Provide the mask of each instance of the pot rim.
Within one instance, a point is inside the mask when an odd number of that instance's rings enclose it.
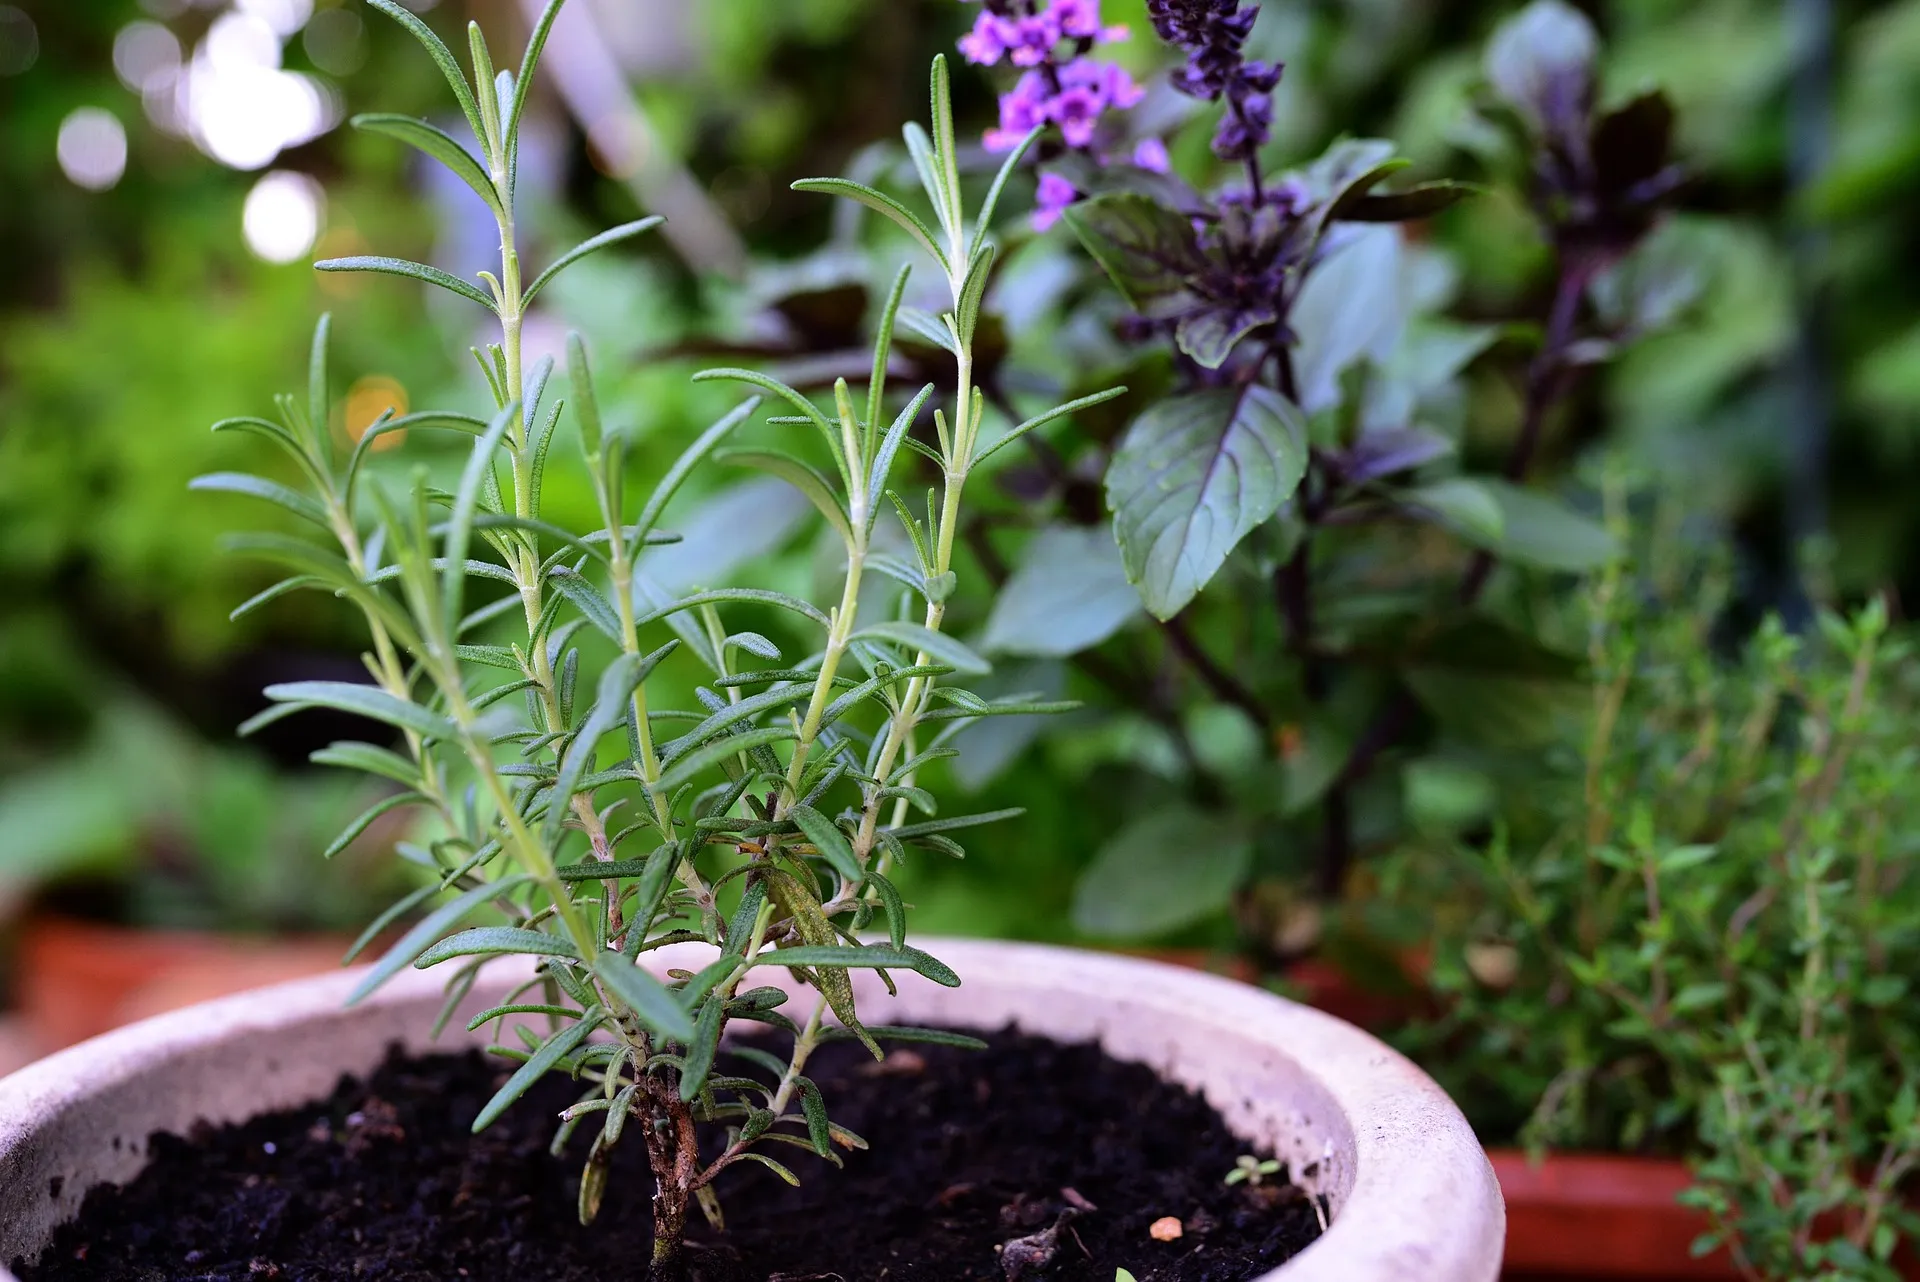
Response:
[[[1328,1230],[1312,1247],[1257,1282],[1495,1282],[1501,1257],[1506,1216],[1494,1170],[1458,1108],[1424,1072],[1373,1037],[1331,1016],[1239,982],[1136,958],[1037,944],[929,938],[915,940],[972,982],[1018,1007],[998,1019],[1068,1039],[1122,1035],[1135,1050],[1113,1052],[1200,1087],[1236,1131],[1245,1131],[1256,1100],[1219,1098],[1247,1084],[1205,1081],[1208,1049],[1218,1045],[1222,1078],[1248,1045],[1262,1052],[1263,1067],[1303,1078],[1306,1093],[1332,1101],[1339,1114],[1334,1129],[1351,1132],[1350,1160],[1338,1162],[1331,1138],[1317,1182],[1337,1205]],[[342,1006],[361,969],[279,984],[163,1014],[79,1044],[0,1080],[0,1203],[16,1203],[3,1192],[12,1183],[37,1198],[39,1190],[26,1185],[37,1132],[171,1060],[225,1043],[322,1020],[369,1020],[403,1029],[416,1007],[441,1000],[442,976],[407,970],[349,1013]],[[15,1282],[4,1263],[43,1239],[25,1222],[0,1225],[0,1282]],[[937,1019],[941,991],[903,974],[902,993],[914,1019]],[[701,946],[684,944],[649,954],[654,969],[686,964]],[[488,970],[485,988],[512,976],[504,963]],[[1035,1019],[1030,1010],[1042,997],[1044,1013]]]

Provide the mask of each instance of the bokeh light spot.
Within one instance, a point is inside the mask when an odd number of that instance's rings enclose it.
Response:
[[[180,83],[179,113],[200,148],[232,169],[263,169],[284,149],[302,144],[332,129],[342,113],[338,96],[323,80],[281,69],[282,40],[269,20],[255,13],[227,12],[213,22]]]
[[[249,248],[261,258],[274,263],[290,263],[304,256],[313,246],[321,226],[324,198],[321,186],[306,174],[276,169],[259,178],[248,195],[243,212],[243,230]]]
[[[282,48],[280,40],[270,25],[253,15],[229,12],[215,19],[208,30],[201,49],[208,65],[219,71],[229,71],[261,68],[276,69],[281,65]]]
[[[75,184],[88,190],[103,191],[115,185],[124,173],[127,157],[127,138],[121,122],[109,111],[96,107],[83,107],[73,111],[62,121],[57,138],[57,158],[64,173]]]
[[[308,23],[313,11],[312,0],[237,0],[237,8],[242,12],[259,18],[269,25],[281,39],[286,39],[299,32]]]
[[[307,25],[302,38],[304,48],[309,58],[318,69],[334,76],[346,77],[359,70],[365,64],[367,44],[365,26],[357,13],[347,8],[332,8],[316,13]]]
[[[168,28],[156,22],[142,20],[127,24],[116,36],[113,48],[113,63],[120,80],[132,91],[142,94],[169,85],[178,73],[183,58],[179,41]]]
[[[31,68],[37,60],[39,52],[39,42],[37,29],[29,16],[19,8],[11,5],[0,5],[0,76],[11,76],[23,73]]]
[[[404,386],[389,376],[375,374],[362,377],[349,389],[344,408],[344,425],[348,438],[357,443],[382,415],[390,410],[395,418],[407,413],[409,400]],[[404,429],[377,437],[371,448],[377,451],[397,447],[407,434]]]

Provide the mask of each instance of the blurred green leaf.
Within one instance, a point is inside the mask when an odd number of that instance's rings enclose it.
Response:
[[[1076,929],[1101,938],[1144,938],[1164,933],[1224,910],[1251,866],[1253,843],[1232,817],[1176,805],[1162,808],[1129,823],[1101,849],[1080,877],[1073,896],[1072,916]]]
[[[1550,740],[1565,719],[1583,710],[1590,696],[1580,660],[1550,650],[1536,640],[1486,618],[1468,618],[1445,627],[1417,645],[1400,671],[1410,688],[1444,725],[1467,738],[1498,745],[1520,747]]]
[[[1034,535],[1023,551],[1012,575],[1000,590],[981,641],[982,649],[1040,657],[1063,657],[1100,644],[1140,612],[1140,597],[1129,582],[1119,549],[1108,527],[1048,526]]]
[[[1408,489],[1398,495],[1397,502],[1403,507],[1440,523],[1473,545],[1485,548],[1501,547],[1505,531],[1505,512],[1490,483],[1477,479],[1458,477]]]
[[[1554,496],[1501,481],[1478,481],[1491,495],[1500,508],[1500,535],[1492,547],[1502,558],[1552,570],[1582,572],[1597,569],[1622,555],[1618,542],[1599,521],[1578,511]]]

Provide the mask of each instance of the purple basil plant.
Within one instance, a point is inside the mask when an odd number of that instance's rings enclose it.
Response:
[[[1324,900],[1341,894],[1356,846],[1356,789],[1480,696],[1453,697],[1433,671],[1562,673],[1567,661],[1480,605],[1495,567],[1510,562],[1568,570],[1576,556],[1608,556],[1608,536],[1563,500],[1522,487],[1536,464],[1545,427],[1585,367],[1624,336],[1610,327],[1609,274],[1649,236],[1677,188],[1670,107],[1655,93],[1607,111],[1597,103],[1598,32],[1563,0],[1536,0],[1502,28],[1487,52],[1485,113],[1504,124],[1513,154],[1526,157],[1527,194],[1557,269],[1538,344],[1519,365],[1521,421],[1506,465],[1475,477],[1463,465],[1460,435],[1440,429],[1393,381],[1425,356],[1404,355],[1413,324],[1400,284],[1419,252],[1395,225],[1432,219],[1475,190],[1449,180],[1403,185],[1391,143],[1345,138],[1301,165],[1274,165],[1275,95],[1283,67],[1259,54],[1259,5],[1241,0],[1147,0],[1152,29],[1178,59],[1167,79],[1172,91],[1212,106],[1211,150],[1220,163],[1202,186],[1169,171],[1158,140],[1125,162],[1123,110],[1144,92],[1092,54],[1123,34],[1105,25],[1093,0],[986,0],[961,48],[974,63],[1019,69],[986,145],[1002,149],[1038,125],[1058,127],[1040,146],[1039,226],[1063,219],[1130,306],[1117,331],[1139,355],[1126,381],[1166,390],[1129,399],[1130,420],[1104,451],[1104,495],[1125,574],[1165,638],[1163,655],[1251,722],[1288,783],[1241,790],[1238,870],[1224,884],[1295,858],[1251,846],[1277,842],[1305,857]],[[1439,539],[1436,574],[1362,620],[1341,605],[1413,538]],[[1446,356],[1448,382],[1501,339],[1487,328]],[[1196,782],[1193,799],[1204,810],[1232,790]],[[1213,607],[1208,600],[1237,590],[1254,594]]]

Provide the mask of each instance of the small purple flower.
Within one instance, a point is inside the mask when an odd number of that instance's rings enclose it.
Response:
[[[1059,69],[1058,76],[1063,90],[1083,89],[1091,92],[1100,102],[1102,109],[1126,109],[1138,104],[1145,92],[1123,67],[1082,57]]]
[[[1108,106],[1113,109],[1128,109],[1138,104],[1145,96],[1145,89],[1136,83],[1126,70],[1117,64],[1104,64],[1104,85]]]
[[[1062,212],[1078,198],[1079,193],[1072,183],[1057,174],[1047,172],[1040,175],[1036,193],[1036,208],[1032,216],[1032,224],[1035,230],[1043,232],[1059,220]]]
[[[987,131],[984,142],[988,150],[996,153],[1010,151],[1036,127],[1049,119],[1049,96],[1047,83],[1038,71],[1029,71],[1022,76],[1014,88],[999,99],[1000,123],[998,128]]]
[[[1240,83],[1248,89],[1256,92],[1269,93],[1278,86],[1282,73],[1281,68],[1274,64],[1256,60],[1247,62],[1242,67],[1239,76]]]
[[[1272,114],[1270,97],[1265,94],[1251,93],[1233,100],[1233,107],[1221,120],[1213,144],[1214,154],[1228,160],[1241,159],[1257,151],[1269,139]]]
[[[1135,146],[1131,159],[1133,166],[1145,171],[1160,174],[1169,173],[1171,166],[1170,157],[1163,141],[1156,137],[1148,137],[1140,140]]]
[[[1012,21],[1012,35],[1007,41],[1013,64],[1024,67],[1037,67],[1048,60],[1062,36],[1058,20],[1050,13],[1022,17]]]
[[[1108,37],[1113,28],[1102,28],[1099,0],[1053,0],[1050,12],[1056,21],[1063,36],[1068,38],[1101,40]]]
[[[1092,145],[1096,127],[1105,105],[1102,95],[1092,88],[1077,87],[1065,89],[1048,103],[1048,117],[1060,127],[1064,139],[1070,147],[1083,148]]]
[[[958,47],[970,62],[981,65],[996,65],[1006,53],[1013,33],[1013,24],[1006,19],[984,10],[977,18],[973,29],[958,42]]]
[[[1312,195],[1304,182],[1298,176],[1289,176],[1272,185],[1267,192],[1269,202],[1288,217],[1299,217],[1305,214],[1312,205]]]

